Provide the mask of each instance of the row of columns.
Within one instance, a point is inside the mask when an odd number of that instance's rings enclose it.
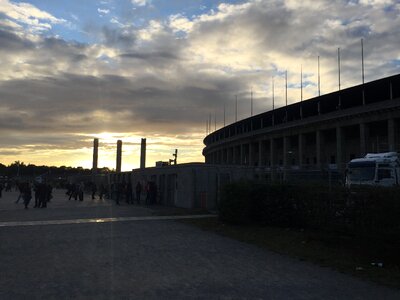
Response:
[[[100,139],[96,138],[93,141],[93,153],[92,168],[92,172],[94,175],[97,171],[98,167],[98,156],[99,140]],[[116,172],[119,173],[121,172],[122,162],[122,140],[118,140],[117,142],[116,163]],[[146,158],[146,139],[142,137],[141,141],[141,145],[140,164],[140,168],[143,169],[145,168]]]
[[[272,137],[268,139],[260,139],[256,141],[249,141],[225,148],[206,155],[206,163],[258,166],[259,167],[268,166],[272,169],[279,165],[286,169],[290,164],[289,160],[290,148],[290,140],[294,136],[283,136],[279,137]],[[344,155],[346,145],[344,139],[346,127],[337,126],[336,128],[332,128],[335,132],[335,140],[336,148],[330,151],[335,154],[334,160],[338,170],[343,170],[346,162],[350,159]],[[324,130],[315,130],[315,149],[314,164],[316,168],[322,168],[322,154],[325,149]],[[359,153],[355,153],[357,157],[363,157],[367,152],[367,143],[369,135],[369,124],[362,121],[359,125]],[[380,150],[391,151],[396,151],[397,120],[393,119],[387,119],[387,135],[388,147]],[[305,135],[314,134],[310,132],[297,133],[297,164],[300,168],[305,165],[304,158],[306,143]],[[277,154],[276,150],[278,141],[282,144],[282,152]],[[282,163],[276,163],[278,154],[282,159]],[[269,163],[265,163],[268,157],[264,157],[267,152],[269,152]],[[264,145],[269,145],[269,151],[266,151]],[[254,157],[258,151],[258,158]]]

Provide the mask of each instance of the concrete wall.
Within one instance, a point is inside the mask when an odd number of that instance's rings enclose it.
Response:
[[[174,165],[173,166],[155,167],[143,169],[135,169],[129,172],[109,174],[110,184],[130,180],[134,188],[139,180],[144,187],[150,181],[156,182],[157,188],[157,203],[162,205],[186,208],[204,208],[210,210],[216,209],[217,203],[220,198],[221,188],[227,183],[244,179],[252,179],[256,178],[255,168],[251,167],[225,166],[217,166],[198,163]],[[145,192],[143,192],[141,199],[145,199]]]

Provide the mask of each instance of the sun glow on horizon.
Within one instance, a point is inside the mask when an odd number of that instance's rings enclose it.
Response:
[[[18,161],[29,164],[53,166],[80,167],[88,169],[92,169],[93,151],[93,142],[94,138],[99,138],[98,161],[98,168],[106,167],[110,169],[116,169],[116,155],[117,141],[122,139],[122,171],[129,171],[140,166],[140,149],[141,139],[145,134],[133,133],[109,132],[103,132],[90,134],[80,133],[70,137],[69,142],[56,147],[49,144],[33,145],[31,144],[21,145],[17,148],[13,149],[13,155],[9,155],[3,158],[0,163],[8,165]],[[158,134],[147,135],[146,167],[150,167],[155,166],[155,161],[169,161],[172,157],[173,150],[178,149],[178,163],[197,162],[203,162],[204,159],[201,153],[203,146],[202,141],[203,137],[202,134],[194,134],[182,136],[177,135],[165,136]],[[85,145],[82,147],[75,147],[79,145]]]
[[[122,171],[129,171],[140,166],[140,153],[141,139],[144,134],[132,133],[110,132],[105,131],[97,134],[80,134],[87,142],[91,143],[95,137],[99,139],[98,168],[107,167],[114,170],[116,166],[116,155],[117,141],[122,139]],[[172,157],[173,150],[178,149],[178,163],[197,162],[203,162],[204,159],[201,153],[203,146],[202,140],[203,138],[202,134],[195,134],[188,136],[163,136],[157,134],[146,137],[146,167],[155,166],[155,161],[169,161]],[[91,147],[87,147],[83,150],[87,153],[86,158],[75,162],[86,168],[92,168],[93,143]],[[193,140],[199,141],[195,144]]]

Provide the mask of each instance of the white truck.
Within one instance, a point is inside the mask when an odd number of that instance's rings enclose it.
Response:
[[[363,158],[353,159],[348,163],[345,176],[346,186],[349,187],[356,185],[389,186],[400,185],[400,154],[396,152],[387,152],[385,153],[369,153]]]

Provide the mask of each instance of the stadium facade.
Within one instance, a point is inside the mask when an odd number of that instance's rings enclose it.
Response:
[[[208,135],[204,140],[205,147],[203,151],[206,164],[219,165],[253,166],[259,170],[269,173],[273,180],[275,171],[336,169],[341,173],[345,168],[347,162],[356,157],[361,157],[370,152],[398,151],[400,147],[399,142],[400,96],[400,74],[310,99],[305,101],[299,102],[244,119],[224,127]]]

